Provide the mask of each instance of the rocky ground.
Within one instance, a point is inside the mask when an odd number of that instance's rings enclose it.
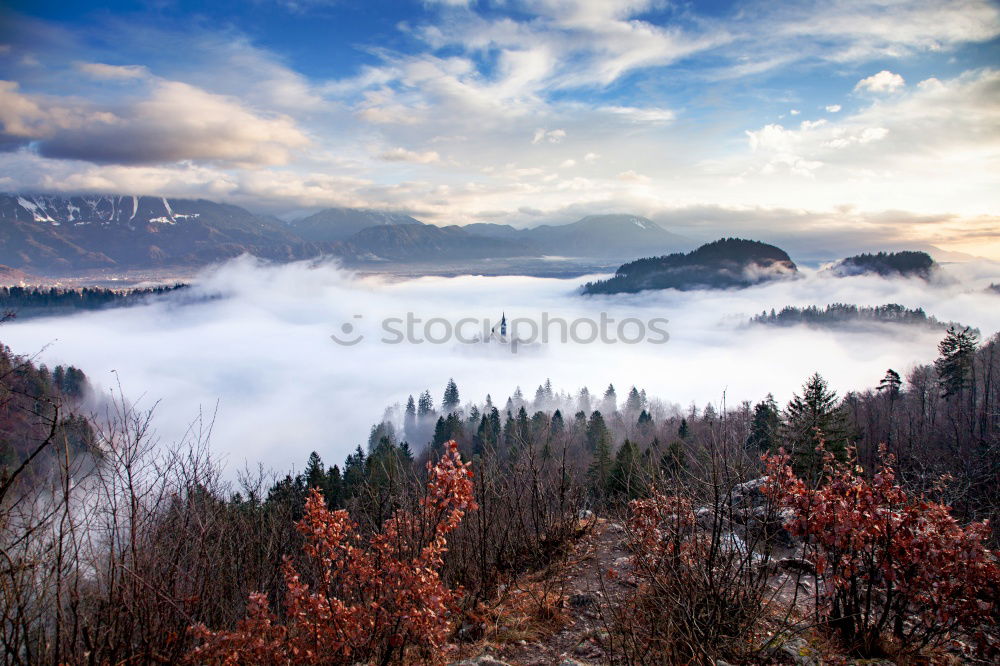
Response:
[[[485,636],[479,643],[461,648],[461,658],[452,658],[452,666],[558,665],[570,666],[611,663],[613,613],[634,590],[636,582],[630,571],[630,557],[625,540],[625,528],[619,523],[585,514],[582,518],[580,535],[565,555],[544,570],[526,576],[504,589],[495,605],[488,609]],[[808,628],[816,584],[809,563],[796,557],[796,547],[791,546],[778,553],[769,565],[772,572],[769,581],[777,608],[794,608],[787,625],[776,622],[774,627],[791,626],[806,627],[796,631],[764,629],[767,634],[776,631],[771,645],[755,663],[809,666],[824,664],[854,664],[887,665],[895,662],[882,660],[856,660],[839,653],[835,644]],[[955,656],[942,654],[940,659],[920,663],[962,663]],[[715,666],[731,666],[719,660]]]

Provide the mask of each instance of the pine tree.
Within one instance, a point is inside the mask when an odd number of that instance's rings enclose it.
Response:
[[[530,425],[526,409],[523,406],[519,408],[516,419],[516,434],[518,442],[523,446],[528,444],[532,441]]]
[[[313,451],[308,458],[307,464],[304,473],[305,480],[307,488],[317,488],[322,491],[326,491],[326,483],[327,479],[325,469],[321,459],[317,452]]]
[[[686,418],[682,418],[678,430],[678,435],[682,440],[686,440],[690,434],[689,429],[688,423]]]
[[[610,384],[604,394],[601,406],[601,410],[610,415],[617,411],[617,398],[615,389],[612,383]]]
[[[901,392],[902,381],[900,375],[894,370],[889,368],[877,388],[880,393],[884,393],[892,400],[898,398]]]
[[[673,476],[686,468],[686,453],[683,441],[679,439],[675,439],[670,444],[662,456],[660,462],[661,470],[668,476]]]
[[[522,406],[524,403],[524,398],[523,393],[520,387],[521,386],[517,386],[513,395],[511,399],[515,408]]]
[[[580,391],[578,398],[578,411],[588,414],[592,412],[592,401],[589,390],[584,386]]]
[[[591,415],[586,428],[586,434],[589,450],[595,453],[599,447],[604,446],[610,451],[611,441],[611,436],[603,417],[600,411],[595,410]]]
[[[939,358],[934,362],[939,378],[939,383],[942,389],[943,397],[948,398],[959,394],[968,387],[973,367],[973,360],[978,343],[978,334],[967,327],[960,331],[952,327],[947,330],[946,337],[938,344]]]
[[[504,450],[509,459],[516,459],[519,449],[519,444],[517,436],[517,427],[512,413],[508,411],[502,430],[502,435]]]
[[[433,407],[433,400],[429,391],[425,390],[419,397],[417,407],[417,416],[424,417],[431,415],[434,410]]]
[[[765,400],[756,404],[753,410],[750,433],[746,442],[746,448],[757,451],[767,451],[778,448],[780,444],[779,438],[781,425],[779,409],[772,394],[768,394]]]
[[[355,452],[346,457],[343,475],[343,494],[344,498],[355,497],[363,485],[366,475],[366,458],[365,454],[359,445]]]
[[[411,394],[408,398],[404,415],[404,438],[414,438],[416,434],[416,430],[417,418],[415,401]]]
[[[449,380],[444,391],[442,403],[442,411],[447,414],[454,412],[458,408],[460,401],[458,388],[453,379],[449,379]]]
[[[626,501],[630,501],[643,495],[644,489],[641,472],[641,458],[637,447],[630,440],[625,439],[618,451],[608,479],[608,492],[610,496]]]
[[[827,382],[816,372],[804,385],[802,396],[795,394],[786,407],[782,432],[785,443],[790,449],[796,471],[802,476],[816,477],[822,464],[815,448],[822,442],[825,448],[841,460],[846,459],[846,448],[849,442],[849,427],[847,415],[839,403],[836,393],[828,388]]]
[[[342,506],[343,482],[340,470],[336,464],[328,468],[326,476],[326,490],[325,495],[328,507],[332,510]]]
[[[628,415],[633,416],[643,410],[644,402],[638,390],[633,385],[626,399],[625,410]]]
[[[561,412],[558,408],[552,415],[550,428],[550,432],[553,438],[559,437],[565,431],[565,424]]]
[[[594,456],[588,471],[588,479],[592,493],[599,502],[604,500],[612,467],[610,439],[600,438],[594,451]]]
[[[546,409],[547,405],[547,400],[544,387],[545,386],[539,385],[536,390],[534,402],[534,407],[539,410]]]
[[[451,439],[450,424],[448,420],[443,416],[439,416],[436,422],[432,442],[432,451],[435,455],[442,449],[444,444]]]

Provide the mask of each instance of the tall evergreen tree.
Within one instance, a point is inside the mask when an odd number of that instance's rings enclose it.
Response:
[[[899,374],[891,368],[887,370],[885,375],[878,385],[877,390],[886,395],[892,400],[898,398],[901,392],[902,380]]]
[[[957,395],[969,386],[975,353],[978,343],[978,334],[967,326],[961,331],[952,326],[947,332],[945,337],[938,345],[939,357],[934,363],[939,376],[939,383],[943,393],[943,397],[948,398]]]
[[[434,411],[433,406],[433,400],[429,391],[425,390],[419,397],[417,407],[417,415],[421,417],[429,416]]]
[[[313,450],[308,458],[304,474],[306,486],[309,488],[317,488],[322,491],[326,491],[326,472],[321,459],[317,452]]]
[[[617,411],[617,396],[613,384],[610,383],[604,394],[601,405],[601,410],[610,416]]]
[[[638,449],[629,439],[625,439],[615,456],[615,460],[608,477],[608,492],[610,496],[626,501],[636,499],[644,494],[645,485],[642,472],[642,459]]]
[[[560,410],[556,409],[552,416],[550,430],[552,437],[555,438],[561,435],[565,430],[565,424]]]
[[[611,448],[611,434],[600,411],[596,410],[592,413],[587,425],[586,432],[586,436],[589,448],[591,452],[595,452],[602,446],[608,449],[609,453]]]
[[[779,408],[772,394],[768,394],[765,400],[756,404],[753,410],[749,434],[746,443],[747,448],[756,451],[769,451],[780,447],[780,434],[781,422]]]
[[[453,379],[449,379],[449,380],[444,391],[442,403],[442,411],[446,414],[452,413],[458,409],[460,402],[459,392],[456,384]]]
[[[630,391],[626,399],[625,408],[626,413],[630,416],[633,417],[644,409],[644,402],[639,392],[635,386],[633,386]]]
[[[343,482],[340,469],[336,464],[328,468],[326,478],[326,491],[325,495],[328,508],[333,509],[342,507],[343,498]]]
[[[416,405],[413,397],[411,394],[408,398],[404,414],[404,438],[409,439],[414,438],[416,434],[416,426],[417,422]]]
[[[678,430],[678,435],[682,440],[686,440],[690,433],[689,426],[686,418],[682,418]]]
[[[611,447],[609,438],[600,438],[597,443],[591,464],[588,470],[588,481],[590,485],[592,494],[599,502],[603,502],[607,490],[612,467]]]
[[[823,464],[815,449],[823,441],[825,449],[841,459],[845,458],[850,433],[847,415],[839,403],[836,393],[829,388],[827,382],[817,372],[804,383],[802,396],[795,394],[786,407],[782,431],[784,442],[790,450],[798,474],[815,478]]]

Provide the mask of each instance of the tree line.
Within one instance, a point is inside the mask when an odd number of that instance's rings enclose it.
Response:
[[[546,570],[587,528],[585,514],[640,520],[643,511],[680,520],[677,553],[650,550],[649,585],[661,596],[625,602],[620,626],[647,627],[620,643],[628,650],[656,644],[679,659],[701,659],[684,646],[726,655],[757,622],[767,574],[757,560],[771,556],[774,516],[734,515],[738,490],[766,473],[763,458],[785,450],[790,474],[817,488],[849,462],[877,471],[885,454],[895,456],[893,483],[904,493],[948,503],[960,524],[997,515],[1000,464],[997,452],[1000,411],[1000,337],[983,342],[969,329],[953,328],[941,339],[937,361],[904,374],[890,369],[871,389],[839,395],[816,373],[782,406],[770,395],[758,401],[677,409],[632,386],[621,394],[611,384],[601,393],[557,391],[548,380],[528,396],[520,388],[503,400],[463,401],[457,383],[449,381],[437,400],[426,390],[387,412],[343,463],[329,465],[314,451],[301,473],[276,476],[267,470],[246,470],[237,481],[226,481],[206,445],[209,424],[194,424],[189,440],[174,446],[158,446],[152,431],[152,414],[115,401],[101,418],[91,419],[93,464],[85,469],[82,456],[64,456],[68,439],[45,440],[64,412],[39,411],[24,439],[60,452],[44,482],[0,498],[0,547],[3,551],[0,645],[8,662],[182,662],[201,646],[217,656],[264,621],[276,655],[312,612],[301,585],[323,586],[324,599],[364,599],[371,592],[386,609],[416,590],[354,569],[329,569],[325,555],[361,548],[396,563],[413,561],[430,543],[417,537],[440,499],[441,461],[471,463],[465,515],[447,523],[447,550],[437,540],[427,567],[449,591],[448,640],[481,641],[500,621],[489,609],[525,572]],[[711,617],[730,618],[712,630],[703,621],[659,612],[684,613],[692,608],[709,609]],[[437,624],[398,640],[436,646],[442,635]],[[391,610],[371,620],[394,636]],[[736,524],[743,525],[740,548],[725,547]],[[709,532],[693,531],[704,507],[709,513]],[[663,635],[666,627],[692,626],[694,633]],[[391,661],[403,658],[404,649],[378,653]],[[858,488],[875,480],[870,474],[850,481]],[[25,391],[4,374],[12,393]],[[436,584],[421,589],[440,599]],[[978,528],[969,534],[996,540]],[[635,526],[637,539],[650,523]],[[351,587],[337,588],[342,574]]]

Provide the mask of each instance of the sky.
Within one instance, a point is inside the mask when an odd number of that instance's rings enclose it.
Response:
[[[1000,260],[1000,4],[986,0],[865,0],[694,2],[651,0],[430,0],[255,0],[104,2],[13,0],[0,9],[0,190],[204,197],[288,217],[330,205],[402,210],[434,224],[497,222],[520,226],[568,222],[590,213],[627,212],[647,215],[680,233],[697,238],[723,233],[769,240],[790,234],[824,243],[849,237],[881,244],[927,244]]]
[[[424,277],[405,281],[356,276],[330,262],[269,265],[244,257],[205,271],[190,290],[148,305],[4,323],[3,339],[12,349],[49,365],[70,364],[85,370],[99,397],[120,390],[140,411],[155,407],[153,424],[161,443],[180,442],[199,415],[212,422],[211,448],[232,474],[248,465],[284,471],[316,450],[327,462],[339,462],[358,445],[365,446],[371,425],[381,420],[385,409],[427,389],[439,404],[448,379],[456,380],[463,402],[481,404],[489,393],[500,407],[519,385],[528,398],[549,378],[556,390],[574,395],[584,386],[599,397],[612,382],[622,400],[633,384],[664,405],[661,414],[707,405],[735,407],[743,400],[757,402],[771,392],[783,406],[813,372],[820,372],[841,397],[849,390],[871,390],[891,367],[905,378],[915,365],[934,361],[942,330],[906,327],[823,330],[804,327],[746,326],[749,317],[765,310],[839,302],[873,306],[894,302],[979,328],[985,340],[1000,330],[1000,297],[983,289],[998,276],[995,261],[946,264],[931,281],[871,276],[836,278],[821,270],[803,269],[799,279],[778,280],[741,290],[651,291],[628,295],[582,297],[578,287],[590,278],[552,279],[517,276]],[[467,317],[477,321],[460,329],[464,340],[471,342],[483,319],[495,323],[505,310],[517,339],[531,338],[533,324],[563,319],[577,334],[563,340],[560,325],[551,324],[549,341],[519,347],[516,354],[501,345],[465,342],[444,333]],[[405,326],[389,319],[406,319],[408,312],[416,318],[412,336],[398,337]],[[603,314],[608,320],[603,341],[585,321],[599,323]]]

